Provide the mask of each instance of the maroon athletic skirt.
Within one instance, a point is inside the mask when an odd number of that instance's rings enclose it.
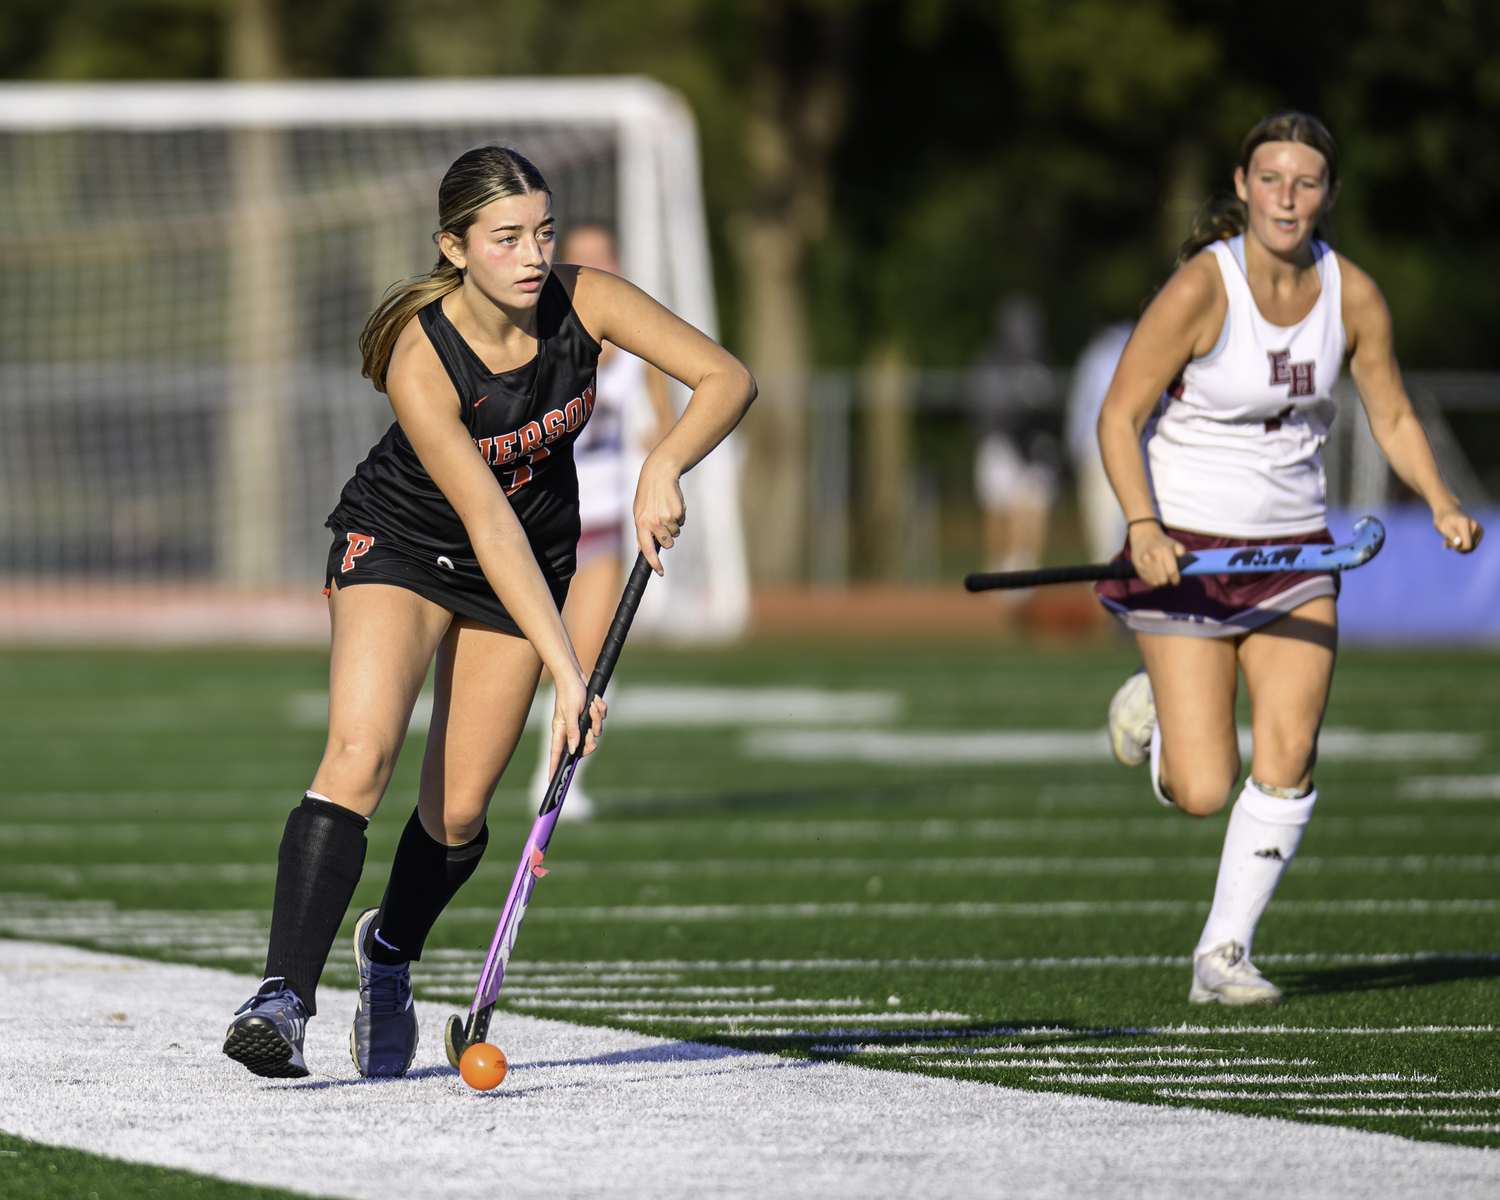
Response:
[[[1246,634],[1319,596],[1338,596],[1340,580],[1337,572],[1274,572],[1251,574],[1188,576],[1175,586],[1152,588],[1138,579],[1100,581],[1095,590],[1104,605],[1134,631],[1198,637],[1226,637]],[[1166,532],[1190,552],[1213,549],[1283,545],[1331,545],[1335,541],[1326,530],[1311,534],[1259,539],[1220,537],[1169,528]],[[1128,535],[1125,547],[1112,561],[1130,561]]]

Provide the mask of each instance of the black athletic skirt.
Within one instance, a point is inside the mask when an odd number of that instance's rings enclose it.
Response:
[[[359,584],[376,583],[402,587],[455,613],[483,623],[512,636],[524,638],[525,634],[506,610],[475,560],[453,559],[443,556],[429,561],[428,557],[376,535],[336,530],[326,568],[324,594],[328,594],[335,582],[340,589]],[[560,612],[567,596],[570,580],[548,581],[555,603]]]

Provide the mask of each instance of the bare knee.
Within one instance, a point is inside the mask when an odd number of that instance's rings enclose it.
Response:
[[[1311,774],[1315,758],[1316,747],[1314,738],[1304,730],[1291,731],[1277,731],[1270,736],[1257,737],[1252,772],[1257,782],[1273,787],[1303,787]]]
[[[318,776],[328,775],[338,780],[340,786],[356,792],[382,790],[394,764],[395,748],[385,744],[380,739],[369,737],[341,737],[331,734]]]
[[[419,810],[423,827],[429,836],[448,845],[459,845],[473,840],[479,834],[485,823],[489,797],[448,798],[433,804],[424,794],[419,801]]]
[[[1236,778],[1229,776],[1190,775],[1180,780],[1171,778],[1164,781],[1168,794],[1178,809],[1191,816],[1200,817],[1211,816],[1223,809],[1230,799]]]

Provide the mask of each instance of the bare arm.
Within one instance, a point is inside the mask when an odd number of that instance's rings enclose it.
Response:
[[[1369,420],[1372,435],[1399,478],[1421,496],[1432,510],[1434,525],[1443,537],[1445,546],[1466,554],[1475,548],[1484,534],[1479,524],[1466,514],[1443,480],[1429,442],[1406,393],[1394,353],[1391,317],[1380,291],[1369,276],[1340,255],[1339,261],[1343,283],[1343,318],[1350,349],[1350,369]]]
[[[565,737],[569,748],[577,748],[579,723],[588,686],[552,596],[531,549],[526,533],[489,466],[483,460],[461,418],[460,404],[452,384],[417,321],[412,320],[397,342],[388,374],[388,394],[399,423],[426,470],[462,520],[486,579],[555,678],[558,696],[554,733]],[[602,701],[596,701],[592,722],[596,737],[604,711]],[[561,753],[560,739],[554,735],[553,764]]]
[[[1147,308],[1129,340],[1102,405],[1097,428],[1105,468],[1127,519],[1132,560],[1140,577],[1154,587],[1181,582],[1176,560],[1186,549],[1169,537],[1157,521],[1140,446],[1141,433],[1160,397],[1187,361],[1210,351],[1220,334],[1227,311],[1227,298],[1215,259],[1206,252],[1189,261],[1173,275]]]
[[[671,548],[686,516],[679,478],[699,462],[735,428],[756,396],[756,385],[748,370],[723,348],[631,284],[608,273],[585,268],[558,267],[558,278],[572,290],[576,312],[594,338],[612,341],[693,390],[687,408],[649,455],[642,469],[633,507],[639,547],[658,574],[663,573],[656,547]]]

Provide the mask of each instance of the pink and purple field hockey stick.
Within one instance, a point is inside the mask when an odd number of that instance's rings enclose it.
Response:
[[[605,692],[652,571],[643,553],[638,555],[588,685],[586,702],[580,724],[579,751],[565,750],[550,783],[524,849],[474,995],[467,1021],[457,1015],[450,1017],[445,1030],[445,1049],[450,1062],[456,1069],[466,1048],[486,1040],[490,1021],[535,884],[546,871],[543,861],[583,746],[583,738],[590,726],[589,711],[593,698]]]

